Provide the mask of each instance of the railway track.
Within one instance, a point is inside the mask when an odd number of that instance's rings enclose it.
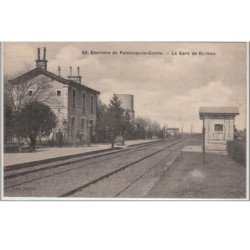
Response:
[[[160,163],[164,163],[163,162],[162,158],[161,160],[157,161],[155,164],[142,174],[138,176],[135,180],[130,183],[118,192],[115,196],[115,197],[119,197],[123,192],[127,190],[133,185],[141,179],[147,174],[155,168],[159,166]],[[164,159],[165,162],[174,152],[172,152],[168,155],[167,159]]]
[[[18,175],[15,174],[11,174],[12,172],[16,172],[20,175],[23,175],[20,173],[26,174],[38,171],[41,171],[45,169],[49,169],[50,167],[38,167],[41,166],[46,165],[51,165],[51,169],[52,168],[74,163],[85,161],[90,159],[97,158],[104,156],[112,155],[121,152],[120,150],[118,151],[114,150],[114,151],[107,153],[100,153],[96,154],[93,156],[76,156],[78,157],[72,156],[72,158],[55,161],[43,164],[39,163],[36,165],[31,165],[27,164],[27,166],[23,166],[19,167],[19,166],[7,168],[4,171],[5,175],[5,179],[12,178]],[[153,142],[137,145],[132,145],[128,148],[126,149],[122,149],[123,153],[125,151],[131,151],[135,148],[139,148],[144,147],[144,148],[149,147],[152,145],[158,144],[163,142],[162,140],[160,141]],[[33,169],[31,170],[25,170],[27,169]]]
[[[26,171],[26,167],[23,167],[19,169],[13,169],[9,170],[8,167],[5,171],[5,179],[13,178],[19,176],[31,173],[42,171],[48,169],[56,168],[62,166],[80,162],[83,162],[92,159],[94,159],[116,154],[115,156],[107,158],[108,159],[112,159],[135,151],[134,148],[138,148],[138,152],[139,150],[143,150],[139,148],[148,148],[156,144],[161,144],[164,142],[162,141],[157,141],[147,145],[149,144],[145,145],[132,146],[126,149],[123,149],[118,151],[114,151],[107,153],[102,153],[92,156],[88,157],[84,156],[80,157],[74,157],[70,159],[57,161],[51,163],[39,164],[35,166],[28,166],[27,168],[30,169],[30,168],[33,170],[27,170]],[[93,163],[97,163],[99,161],[97,161]],[[12,172],[16,172],[13,175]]]
[[[142,145],[130,147],[128,149],[124,149],[120,151],[113,151],[109,153],[102,154],[89,157],[77,157],[77,159],[72,159],[64,161],[60,161],[60,163],[56,162],[49,164],[41,164],[33,167],[33,169],[29,170],[22,169],[18,170],[8,171],[5,172],[4,180],[6,180],[23,176],[30,174],[58,168],[64,166],[69,166],[76,163],[83,163],[88,160],[97,159],[97,160],[87,164],[88,166],[91,165],[104,161],[111,160],[117,158],[121,156],[128,155],[135,152],[142,151],[148,148],[152,147],[152,145],[162,144],[165,142],[161,141],[156,141],[158,142],[152,143],[149,145]],[[74,170],[78,168],[81,168],[86,166],[84,165],[79,165],[81,166],[71,167],[63,171],[60,171],[54,174],[48,175],[25,182],[26,183],[55,175]],[[20,184],[5,187],[6,189],[9,188],[20,185],[25,183],[18,183]],[[27,167],[30,168],[32,167]]]
[[[106,179],[116,175],[121,172],[137,164],[142,162],[147,159],[171,148],[177,144],[181,143],[188,139],[183,139],[185,140],[179,140],[176,142],[163,148],[140,159],[134,162],[124,166],[118,169],[104,175],[79,187],[68,192],[60,196],[61,197],[68,197],[74,195],[91,186]],[[151,167],[141,174],[134,180],[117,192],[114,197],[118,197],[120,195],[131,186],[157,166],[164,160],[162,159],[160,159],[154,163],[152,167]],[[166,160],[175,152],[171,151],[168,156],[169,157],[163,159]]]
[[[72,196],[94,184],[99,183],[105,179],[109,178],[141,162],[170,148],[179,143],[183,142],[186,139],[178,139],[175,141],[162,141],[148,145],[141,145],[136,147],[132,147],[121,151],[112,152],[107,154],[90,157],[81,157],[69,161],[50,164],[49,166],[35,166],[37,167],[16,171],[12,171],[6,174],[5,179],[5,192],[12,194],[9,196],[15,196],[15,188],[21,189],[30,188],[39,185],[48,190],[47,185],[58,181],[58,179],[65,179],[66,183],[65,187],[60,183],[58,183],[58,190],[53,196],[50,192],[49,196],[58,197],[67,197]],[[68,175],[71,176],[72,182],[76,181],[73,186],[82,180],[81,177],[84,176],[85,183],[74,188],[71,189],[66,185],[71,186],[69,180],[66,181]],[[167,143],[167,146],[159,149],[154,149]],[[101,171],[97,172],[91,170],[94,168]],[[131,161],[127,164],[120,164],[127,161]],[[118,159],[122,163],[115,164]],[[39,195],[35,196],[32,192],[31,196],[40,197]],[[65,189],[68,192],[61,192]],[[94,172],[93,177],[90,172]],[[136,158],[135,160],[131,160],[132,158]],[[92,169],[88,167],[92,165]],[[45,184],[41,184],[44,180]]]

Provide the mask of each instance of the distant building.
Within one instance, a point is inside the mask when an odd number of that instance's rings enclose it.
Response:
[[[166,136],[175,136],[179,135],[179,128],[167,128],[166,131]]]
[[[77,133],[81,133],[85,137],[86,137],[90,127],[94,127],[96,123],[96,115],[97,99],[100,92],[90,88],[83,84],[81,80],[80,71],[79,66],[77,69],[77,75],[72,75],[72,67],[70,67],[70,74],[67,79],[60,76],[60,71],[61,69],[59,65],[57,75],[47,70],[46,49],[45,47],[43,51],[43,58],[40,57],[40,48],[38,48],[38,57],[36,61],[36,67],[26,73],[21,75],[14,79],[10,80],[10,83],[17,85],[23,83],[28,83],[29,88],[28,93],[29,96],[36,94],[38,82],[42,79],[48,81],[51,87],[50,91],[54,92],[53,98],[53,102],[49,104],[45,103],[50,106],[56,115],[58,120],[57,128],[62,130],[67,139],[74,139]]]
[[[201,120],[203,120],[203,125],[205,129],[205,149],[209,151],[210,150],[226,150],[226,141],[230,141],[234,139],[234,128],[235,116],[240,114],[237,107],[201,107],[199,111],[199,115]]]
[[[128,111],[131,119],[133,123],[134,121],[135,114],[134,107],[134,96],[129,94],[116,94],[116,95],[119,99],[121,102],[121,104],[122,108]]]

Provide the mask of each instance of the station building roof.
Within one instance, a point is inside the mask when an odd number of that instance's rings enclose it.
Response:
[[[200,107],[199,114],[201,120],[204,117],[202,116],[211,115],[239,115],[239,111],[237,107]]]
[[[87,86],[76,82],[72,80],[66,79],[53,73],[43,69],[39,67],[37,67],[28,72],[19,76],[14,79],[10,80],[10,83],[13,84],[18,84],[22,82],[30,80],[35,77],[41,74],[46,76],[63,84],[67,84],[67,85],[85,90],[96,94],[100,94],[100,92],[88,87]]]

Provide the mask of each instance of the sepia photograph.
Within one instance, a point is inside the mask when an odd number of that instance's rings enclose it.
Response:
[[[249,176],[249,63],[250,57],[249,28],[250,18],[248,1],[202,1],[190,0],[164,1],[140,1],[90,0],[56,1],[46,0],[36,3],[31,0],[2,0],[1,4],[0,27],[1,128],[0,133],[1,146],[0,189],[0,248],[6,250],[93,249],[126,250],[135,249],[150,250],[154,249],[189,250],[238,250],[250,249],[249,234],[250,217]]]
[[[247,73],[248,44],[244,42],[4,42],[2,45],[3,59],[3,164],[2,169],[3,199],[8,200],[88,200],[99,199],[122,200],[248,200],[247,131],[247,117],[248,109],[247,90]]]

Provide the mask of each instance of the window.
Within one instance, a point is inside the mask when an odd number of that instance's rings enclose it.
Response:
[[[31,90],[29,90],[28,93],[29,96],[32,96],[33,95],[33,91]]]
[[[84,132],[85,128],[85,119],[81,119],[81,132]]]
[[[90,120],[89,123],[89,129],[90,135],[94,135],[94,125],[93,120]]]
[[[223,131],[223,125],[221,124],[215,124],[214,127],[214,131]]]
[[[76,96],[76,90],[74,88],[72,93],[73,97],[73,108],[75,108]]]
[[[61,91],[59,90],[57,90],[57,96],[61,96]]]
[[[95,97],[91,96],[91,113],[95,112],[94,111],[94,98]]]
[[[74,117],[72,117],[71,120],[70,134],[71,136],[75,136],[76,130],[77,130],[76,125],[76,118]]]
[[[82,101],[83,101],[82,105],[82,109],[85,110],[86,96],[86,95],[84,92],[82,95]]]

